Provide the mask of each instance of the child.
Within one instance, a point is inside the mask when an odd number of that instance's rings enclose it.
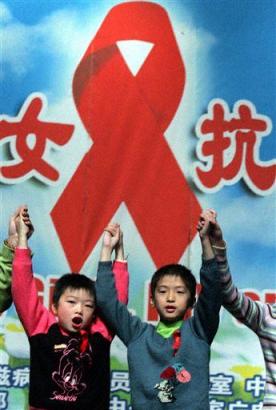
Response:
[[[214,219],[212,232],[210,238],[216,257],[219,267],[223,298],[223,306],[235,317],[256,333],[259,339],[264,356],[266,371],[266,382],[263,409],[276,409],[276,303],[271,304],[254,301],[236,288],[232,280],[227,260],[226,249],[226,245],[220,227]]]
[[[16,232],[16,228],[15,221],[18,216],[20,212],[21,208],[18,208],[16,212],[12,215],[9,221],[8,238],[4,242],[2,248],[0,252],[0,314],[9,308],[12,302],[11,289],[11,282],[12,262],[14,255],[14,250],[18,243],[18,236]],[[28,237],[29,237],[33,234],[32,226],[29,226]]]
[[[108,410],[109,406],[110,376],[110,345],[113,335],[101,320],[97,317],[96,298],[93,281],[81,274],[66,274],[57,281],[55,286],[52,307],[53,313],[49,311],[43,306],[38,297],[33,276],[30,255],[27,243],[27,228],[23,218],[28,218],[28,212],[26,208],[20,213],[17,223],[18,241],[13,264],[12,295],[18,313],[29,339],[31,355],[30,362],[30,380],[29,401],[31,410],[40,409],[47,410],[51,409]],[[116,235],[117,250],[116,261],[113,266],[116,283],[118,287],[118,297],[122,302],[127,303],[128,281],[127,263],[118,260],[123,258],[123,245],[119,225],[111,224],[106,228],[111,236]]]
[[[152,301],[160,315],[160,321],[157,327],[141,321],[138,317],[131,315],[126,307],[118,301],[114,286],[114,281],[110,259],[112,250],[111,236],[107,231],[104,234],[96,286],[98,304],[109,322],[128,349],[128,359],[132,406],[132,410],[153,410],[162,409],[193,410],[209,410],[209,370],[210,346],[218,328],[221,302],[221,292],[217,267],[212,248],[208,237],[209,225],[208,214],[203,213],[202,217],[206,222],[199,232],[202,246],[203,258],[201,273],[202,290],[195,305],[195,294],[196,282],[191,272],[182,265],[173,264],[164,266],[157,270],[151,279]],[[186,320],[182,320],[186,311],[194,305],[194,316]]]

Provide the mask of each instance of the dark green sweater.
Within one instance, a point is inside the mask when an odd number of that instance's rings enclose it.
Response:
[[[121,304],[117,299],[114,284],[111,262],[100,262],[96,284],[97,302],[106,320],[114,329],[117,334],[128,348],[128,363],[133,410],[159,410],[163,409],[186,410],[209,410],[209,372],[210,346],[218,328],[219,320],[219,312],[221,305],[221,291],[216,261],[213,259],[208,261],[203,261],[201,272],[201,280],[202,290],[196,303],[192,317],[184,321],[180,329],[181,333],[181,344],[176,354],[173,354],[173,337],[164,338],[157,333],[155,326],[141,321],[137,316],[132,316],[125,305]],[[174,370],[176,375],[166,380],[159,376],[167,369],[172,374]],[[179,372],[187,376],[190,381],[178,381]],[[171,402],[162,402],[167,396]],[[166,387],[162,392],[164,383],[168,383]]]

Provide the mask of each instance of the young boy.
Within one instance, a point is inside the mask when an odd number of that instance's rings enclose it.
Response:
[[[8,238],[4,242],[1,249],[0,254],[0,314],[6,310],[10,307],[12,303],[11,286],[11,282],[12,262],[14,255],[14,251],[18,243],[18,235],[17,235],[15,222],[20,212],[21,208],[18,208],[16,212],[11,216],[9,221]],[[32,227],[29,227],[28,238],[33,234]]]
[[[131,315],[126,307],[118,301],[115,290],[112,266],[110,261],[113,243],[109,232],[104,233],[96,286],[98,304],[104,315],[128,349],[128,359],[132,406],[132,410],[155,410],[159,409],[196,410],[209,410],[209,370],[210,346],[218,327],[221,302],[221,292],[216,263],[208,235],[210,225],[209,214],[203,213],[201,217],[206,222],[199,232],[202,246],[203,258],[201,273],[201,279],[202,289],[196,304],[194,306],[196,281],[191,272],[183,266],[175,264],[165,266],[161,268],[153,275],[151,283],[152,295],[152,301],[160,315],[160,321],[157,327],[143,322],[137,317]],[[183,320],[186,310],[194,305],[193,317]]]
[[[48,311],[39,300],[33,276],[30,255],[27,242],[27,227],[30,223],[26,207],[20,214],[17,223],[18,241],[13,264],[12,291],[13,299],[20,319],[29,338],[31,355],[30,362],[30,380],[29,401],[31,410],[70,409],[109,410],[110,372],[110,345],[113,335],[101,320],[97,317],[96,298],[93,281],[81,274],[68,274],[63,276],[56,282],[53,299],[52,312]],[[119,226],[111,223],[107,228],[110,235],[119,238],[116,259],[113,268],[119,297],[122,302],[127,303],[128,283],[128,275],[126,263],[117,259],[123,259],[123,250],[122,237]]]
[[[266,380],[264,400],[263,405],[263,409],[276,409],[276,303],[272,304],[259,302],[253,300],[237,289],[232,279],[228,264],[226,250],[226,244],[223,238],[222,230],[214,218],[213,228],[210,236],[210,240],[215,253],[219,269],[222,288],[223,302],[223,306],[235,317],[249,328],[255,332],[259,339],[264,356],[266,371]],[[212,211],[215,219],[215,211]]]

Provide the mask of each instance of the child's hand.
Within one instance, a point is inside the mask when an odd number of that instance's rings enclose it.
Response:
[[[197,229],[199,233],[201,239],[208,237],[209,237],[210,241],[214,240],[214,241],[222,239],[222,233],[220,228],[218,224],[217,223],[216,218],[217,214],[215,210],[211,209],[206,209],[208,210],[205,210],[201,213],[197,227]]]
[[[30,220],[27,206],[22,206],[19,211],[19,213],[17,217],[16,215],[15,221],[16,229],[18,236],[18,246],[21,247],[27,247],[27,240],[30,235],[33,231],[33,226]]]
[[[10,218],[9,222],[8,235],[7,243],[10,248],[15,249],[18,245],[18,230],[17,232],[18,219],[20,216],[20,214],[22,214],[23,220],[28,229],[27,234],[27,238],[30,238],[33,232],[34,232],[34,228],[29,217],[27,208],[24,204],[24,206],[19,207],[15,212]]]
[[[222,244],[220,243],[223,242],[223,236],[222,231],[219,224],[218,223],[215,217],[215,223],[211,222],[209,232],[209,238],[212,245],[218,244]]]
[[[115,223],[111,223],[105,228],[104,232],[103,241],[103,246],[111,248],[113,250],[118,243],[119,245],[120,237],[120,228],[119,224]]]
[[[25,231],[27,226],[27,230],[26,234],[28,239],[31,237],[34,231],[34,228],[29,216],[28,210],[27,206],[24,206],[20,208],[20,215],[22,215],[22,219],[25,225],[24,229]]]
[[[120,227],[119,225],[119,240],[117,246],[118,247],[123,246],[123,232]]]
[[[212,209],[208,209],[204,211],[203,211],[200,217],[197,227],[197,229],[201,238],[208,236],[209,239],[212,245],[219,244],[223,243],[223,236],[221,228],[216,219],[217,215],[216,211]]]
[[[100,260],[101,261],[108,261],[111,259],[111,255],[113,250],[119,242],[120,238],[120,228],[119,224],[115,223],[111,223],[105,228],[103,238]]]
[[[115,247],[115,259],[117,260],[124,261],[124,253],[123,236],[123,232],[120,228],[119,230],[119,240]]]

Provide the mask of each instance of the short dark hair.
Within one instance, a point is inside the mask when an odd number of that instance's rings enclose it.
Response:
[[[74,289],[84,289],[88,291],[94,299],[96,304],[96,300],[95,283],[91,279],[86,276],[82,274],[76,273],[69,273],[62,276],[56,281],[53,294],[53,305],[57,306],[60,298],[65,291],[65,290],[69,288]]]
[[[190,270],[183,265],[177,264],[169,264],[160,268],[153,274],[150,285],[151,289],[151,295],[154,300],[154,296],[156,288],[160,279],[167,275],[172,276],[179,276],[183,281],[191,294],[188,307],[192,307],[195,303],[196,287],[196,280],[194,276]]]

